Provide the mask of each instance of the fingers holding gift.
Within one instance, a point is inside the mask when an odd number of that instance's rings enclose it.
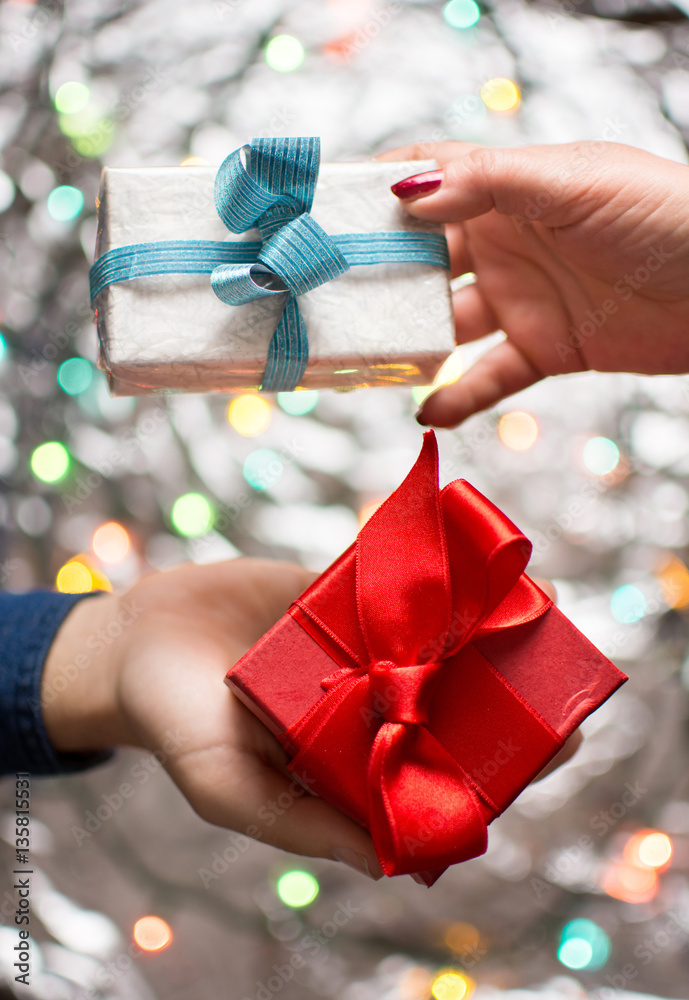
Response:
[[[491,349],[476,362],[458,381],[440,388],[426,399],[416,420],[423,426],[454,427],[473,414],[488,408],[510,395],[528,387],[541,379],[543,375],[525,355],[509,341],[504,341]]]
[[[477,284],[471,283],[453,292],[452,298],[455,327],[455,340],[458,345],[473,341],[497,331],[500,327],[499,321]]]
[[[293,776],[281,773],[255,756],[229,747],[217,746],[187,756],[170,769],[173,778],[198,814],[208,822],[234,830],[239,834],[299,855],[328,858],[342,862],[375,879],[383,876],[370,836],[338,809],[307,791]]]

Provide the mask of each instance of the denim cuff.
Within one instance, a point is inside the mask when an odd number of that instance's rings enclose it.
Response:
[[[0,593],[0,775],[21,771],[37,775],[51,775],[80,771],[108,760],[114,752],[109,750],[90,753],[59,753],[52,747],[44,725],[40,700],[42,674],[46,658],[55,636],[64,619],[78,601],[96,595],[99,591],[73,595],[44,590],[38,590],[23,594]]]

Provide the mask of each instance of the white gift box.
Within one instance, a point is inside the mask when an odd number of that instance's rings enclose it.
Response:
[[[161,274],[111,284],[101,290],[95,301],[99,344],[99,366],[108,372],[111,391],[117,395],[140,395],[170,391],[201,392],[259,388],[270,342],[285,303],[282,295],[237,306],[225,305],[212,291],[208,274]],[[312,388],[430,384],[455,344],[448,270],[422,263],[386,263],[352,267],[348,272],[297,297],[309,338],[309,361],[299,387]],[[214,196],[215,167],[191,166],[173,168],[103,169],[99,198],[96,258],[114,248],[143,243],[174,240],[242,241],[261,239],[256,228],[239,235],[229,232],[215,211]],[[442,233],[442,227],[416,220],[405,212],[389,186],[410,175],[438,167],[433,161],[384,163],[370,162],[321,165],[311,215],[328,234],[379,232]]]

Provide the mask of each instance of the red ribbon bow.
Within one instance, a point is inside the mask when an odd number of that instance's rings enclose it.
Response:
[[[297,774],[307,771],[337,804],[370,830],[384,872],[389,875],[440,869],[483,853],[487,845],[487,823],[515,797],[517,780],[526,784],[563,741],[489,664],[482,666],[484,689],[471,689],[476,667],[466,651],[477,638],[535,620],[549,609],[551,601],[523,574],[532,547],[508,519],[468,484],[456,481],[440,493],[438,485],[438,456],[435,434],[427,432],[419,458],[407,478],[361,529],[355,547],[356,573],[342,576],[338,588],[319,580],[292,606],[291,613],[341,666],[321,684],[327,693],[287,735],[299,750],[289,766]],[[475,732],[462,747],[463,720],[472,710],[471,703],[458,706],[457,733],[441,738],[433,730],[432,715],[442,716],[443,685],[437,681],[449,671],[463,671],[459,678],[470,699],[482,697],[487,683],[495,687],[495,725],[504,733],[517,732],[531,750],[509,765],[519,773],[501,789],[476,779],[477,740]],[[462,526],[446,537],[446,514],[452,507],[452,524]],[[341,593],[344,579],[356,580],[356,594]]]

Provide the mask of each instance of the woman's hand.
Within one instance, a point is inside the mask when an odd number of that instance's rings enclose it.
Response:
[[[455,275],[474,271],[477,282],[453,294],[457,341],[460,345],[501,329],[508,338],[485,354],[459,381],[427,397],[418,420],[425,425],[450,426],[549,375],[592,369],[650,374],[689,373],[689,168],[631,147],[605,141],[492,150],[458,142],[409,146],[384,154],[380,160],[437,159],[442,171],[418,176],[418,182],[403,181],[393,189],[409,212],[420,219],[445,223]]]

